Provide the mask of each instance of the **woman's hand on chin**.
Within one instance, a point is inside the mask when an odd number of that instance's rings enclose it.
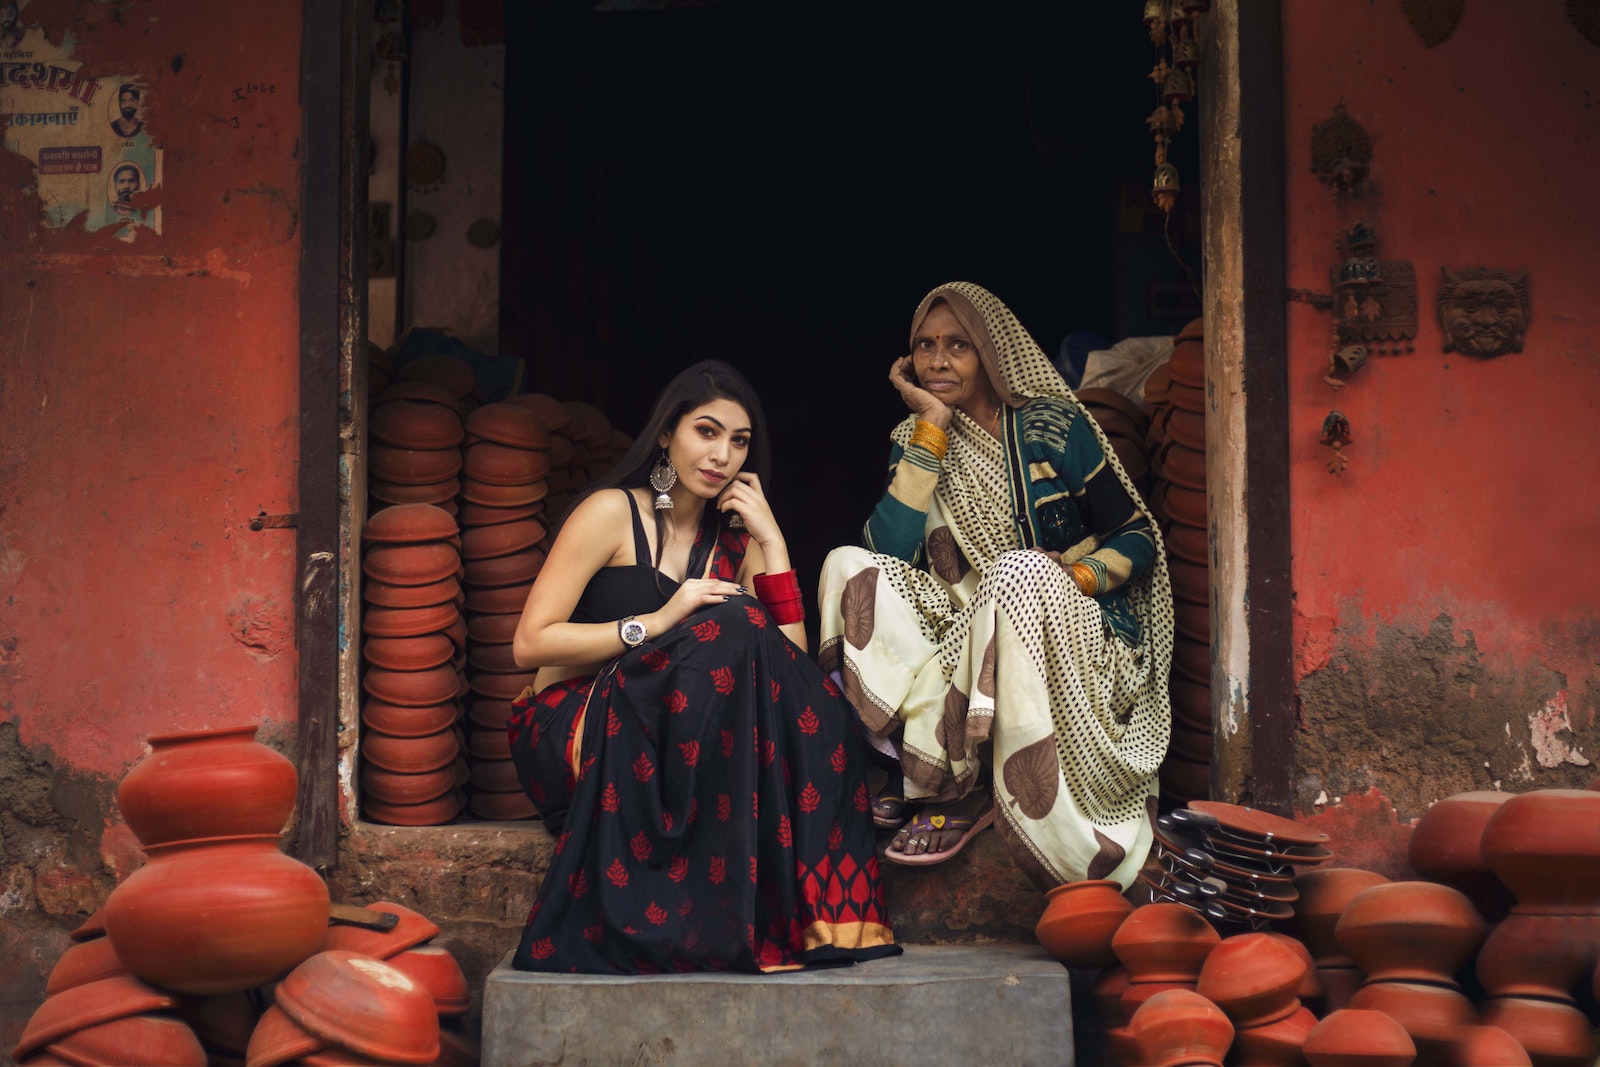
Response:
[[[725,515],[737,514],[753,540],[767,550],[784,543],[782,536],[756,474],[749,472],[738,473],[718,498],[716,505]]]
[[[947,429],[952,418],[950,408],[931,393],[916,383],[912,376],[913,370],[913,358],[908,355],[896,360],[889,373],[889,379],[909,408],[920,420],[928,422],[942,429]]]

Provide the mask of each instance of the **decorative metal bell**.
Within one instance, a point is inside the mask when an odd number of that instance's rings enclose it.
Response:
[[[1187,72],[1181,69],[1175,69],[1168,72],[1163,83],[1163,98],[1168,104],[1188,102],[1194,96],[1194,85],[1193,80]]]

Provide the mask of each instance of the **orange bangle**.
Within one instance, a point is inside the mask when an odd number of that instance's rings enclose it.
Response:
[[[1099,581],[1093,569],[1089,565],[1079,562],[1075,562],[1069,567],[1074,580],[1084,594],[1090,596],[1095,596],[1099,591]]]

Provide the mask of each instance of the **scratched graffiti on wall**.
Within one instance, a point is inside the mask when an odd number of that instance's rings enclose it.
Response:
[[[43,225],[60,229],[80,220],[88,232],[117,226],[116,236],[131,243],[143,228],[160,234],[162,221],[158,192],[162,183],[162,150],[154,145],[147,127],[153,105],[149,87],[135,76],[80,77],[81,64],[72,59],[76,39],[66,33],[60,46],[53,45],[38,26],[26,26],[16,0],[0,0],[0,120],[5,122],[3,147],[33,161]]]

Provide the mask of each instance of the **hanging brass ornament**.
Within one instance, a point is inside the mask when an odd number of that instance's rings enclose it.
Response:
[[[1333,188],[1336,193],[1357,194],[1365,189],[1374,151],[1371,139],[1363,127],[1347,114],[1341,101],[1335,108],[1332,118],[1312,128],[1312,166],[1319,179]]]

